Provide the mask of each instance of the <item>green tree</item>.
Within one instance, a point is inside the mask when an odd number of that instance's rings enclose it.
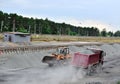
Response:
[[[43,27],[43,34],[51,34],[51,32],[52,32],[49,24],[49,20],[47,18],[44,20]]]
[[[104,28],[101,32],[101,36],[106,37],[107,35],[106,29]]]
[[[27,30],[23,27],[21,27],[18,31],[18,32],[27,33]]]
[[[114,34],[114,36],[119,37],[120,37],[120,31],[116,31]]]
[[[113,32],[109,31],[108,34],[108,36],[112,37],[114,35]]]
[[[104,36],[108,36],[106,35],[112,36],[113,34],[112,32],[108,32],[107,34],[106,29],[104,29],[100,32],[98,28],[92,27],[79,27],[81,26],[77,27],[69,24],[63,23],[57,23],[53,21],[52,21],[47,18],[45,20],[43,19],[39,19],[37,18],[35,19],[31,17],[31,18],[21,16],[14,13],[10,13],[10,14],[2,12],[1,10],[0,13],[0,24],[1,32],[5,32],[8,31],[10,32],[14,30],[15,31],[27,32],[31,33],[44,34],[50,34],[65,35],[72,35],[87,36],[100,36],[98,35]],[[114,36],[119,36],[119,31],[116,31],[114,34]]]

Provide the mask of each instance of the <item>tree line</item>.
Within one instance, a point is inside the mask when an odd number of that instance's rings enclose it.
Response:
[[[44,19],[32,18],[31,16],[31,18],[20,16],[22,15],[18,15],[15,13],[10,13],[10,14],[2,12],[1,10],[0,12],[0,30],[1,34],[3,32],[21,32],[35,34],[45,34],[60,35],[70,35],[85,36],[106,36],[104,37],[109,36],[120,36],[120,31],[116,31],[115,33],[111,32],[112,31],[107,32],[106,29],[103,29],[101,32],[98,28],[94,27],[88,27],[74,26],[69,24],[63,23],[57,23],[48,19],[49,18]]]

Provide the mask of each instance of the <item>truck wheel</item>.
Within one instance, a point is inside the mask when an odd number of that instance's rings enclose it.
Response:
[[[102,71],[102,63],[99,63],[97,64],[96,73],[101,73]]]
[[[88,66],[87,71],[87,75],[90,76],[91,76],[93,71],[91,70],[93,70],[92,67],[93,66]]]
[[[87,71],[87,75],[91,76],[92,75],[96,72],[96,65],[91,65],[93,66],[88,66]]]

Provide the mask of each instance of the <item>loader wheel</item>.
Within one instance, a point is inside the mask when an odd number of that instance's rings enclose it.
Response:
[[[53,67],[54,64],[48,64],[49,67]]]

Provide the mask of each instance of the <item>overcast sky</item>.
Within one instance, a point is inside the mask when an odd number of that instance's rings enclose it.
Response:
[[[115,31],[120,30],[120,0],[0,0],[0,10],[4,12],[11,13],[16,13],[19,15],[30,17],[39,18],[43,18],[43,19],[47,18],[53,21],[58,22],[63,22],[78,26],[92,26],[97,27],[101,30],[104,28],[108,29],[106,30]]]

